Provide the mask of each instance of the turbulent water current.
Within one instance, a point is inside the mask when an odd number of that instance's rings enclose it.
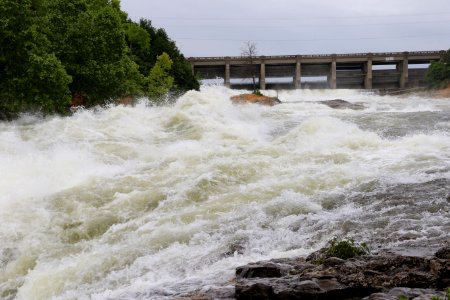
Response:
[[[284,103],[273,107],[254,105],[233,105],[228,98],[240,92],[222,87],[203,87],[201,92],[189,91],[173,104],[165,106],[149,106],[144,99],[135,106],[118,106],[78,111],[70,117],[51,117],[23,116],[16,121],[0,123],[0,299],[176,299],[182,296],[217,290],[232,290],[235,267],[251,262],[274,258],[306,255],[323,246],[332,237],[348,237],[367,242],[371,249],[400,249],[411,252],[422,252],[437,248],[450,240],[450,99],[435,99],[422,96],[395,97],[350,90],[313,90],[279,91],[279,97]],[[319,102],[338,98],[364,105],[363,110],[333,109]]]

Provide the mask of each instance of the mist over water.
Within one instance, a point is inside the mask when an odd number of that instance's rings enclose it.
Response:
[[[321,247],[333,236],[345,236],[368,242],[372,249],[435,249],[450,239],[450,100],[415,96],[403,97],[383,97],[355,90],[311,90],[279,91],[279,98],[286,103],[272,107],[253,105],[233,105],[228,98],[240,92],[220,87],[203,87],[201,92],[190,91],[172,105],[161,107],[149,106],[144,99],[134,107],[119,106],[93,110],[80,110],[70,117],[53,117],[44,119],[27,115],[14,122],[0,122],[0,299],[172,299],[195,290],[233,289],[234,268],[252,261],[307,254]],[[339,98],[364,105],[364,110],[334,109],[317,102]]]

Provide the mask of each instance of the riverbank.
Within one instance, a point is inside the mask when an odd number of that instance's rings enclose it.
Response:
[[[382,300],[405,299],[445,299],[450,283],[450,247],[444,247],[438,251],[431,257],[406,256],[389,253],[374,255],[365,255],[347,259],[343,259],[328,255],[324,255],[328,249],[322,249],[306,257],[300,257],[285,259],[278,259],[250,264],[236,268],[236,299],[240,300],[249,299],[324,299],[373,299]]]
[[[424,87],[420,88],[393,89],[394,90],[380,90],[376,93],[382,96],[387,96],[385,95],[394,96],[407,96],[416,95],[421,97],[444,98],[450,98],[450,83],[448,86],[440,89],[429,89]]]
[[[447,87],[436,91],[435,94],[435,96],[445,98],[450,98],[450,83]]]
[[[234,299],[243,300],[276,299],[354,300],[358,299],[371,300],[396,300],[400,299],[429,300],[448,300],[450,289],[450,246],[445,246],[429,256],[416,256],[396,254],[394,250],[372,255],[362,255],[346,258],[341,256],[349,249],[340,249],[333,255],[329,255],[329,248],[323,248],[307,256],[276,259],[251,263],[236,268],[236,276],[232,281],[234,289],[230,286],[219,288],[203,290],[176,298],[178,300],[194,299],[199,300],[215,299],[230,300]]]

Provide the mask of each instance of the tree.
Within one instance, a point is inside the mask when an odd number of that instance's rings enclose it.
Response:
[[[132,22],[120,8],[120,0],[0,0],[0,118],[11,118],[21,111],[40,111],[44,113],[68,113],[71,99],[80,98],[85,106],[100,105],[123,96],[134,95],[142,95],[148,92],[150,96],[157,97],[174,89],[184,90],[200,88],[197,79],[193,76],[190,66],[163,29],[154,29],[149,21],[142,21],[138,24]]]
[[[436,87],[438,88],[445,85],[450,78],[450,67],[445,63],[440,61],[438,62],[432,62],[429,67],[427,71],[425,79],[431,87]]]
[[[151,70],[148,79],[149,86],[148,87],[148,93],[149,97],[156,99],[160,99],[161,97],[169,92],[173,85],[174,79],[170,74],[170,71],[173,63],[168,54],[164,52],[162,55],[158,56],[156,63]]]
[[[253,66],[256,57],[258,53],[257,48],[255,43],[248,41],[247,41],[241,49],[241,56],[246,59],[250,66],[246,71],[245,74],[246,77],[252,78],[253,87],[253,91],[257,93],[256,82],[257,71]]]
[[[0,97],[0,118],[10,118],[22,111],[40,111],[44,113],[51,113],[56,112],[63,113],[67,111],[70,99],[70,93],[68,88],[71,78],[66,72],[61,63],[49,49],[49,42],[44,34],[37,27],[38,18],[36,12],[37,2],[29,0],[2,0],[0,7]]]
[[[450,65],[450,49],[448,50],[443,52],[442,54],[441,61],[447,64],[448,65]]]
[[[432,62],[429,67],[425,78],[428,83],[431,87],[437,88],[445,86],[450,82],[450,49],[442,54],[441,60],[436,62]]]
[[[181,91],[185,91],[193,89],[198,90],[199,88],[199,83],[196,77],[193,75],[191,67],[189,63],[181,53],[174,42],[170,39],[164,29],[157,29],[153,27],[150,20],[141,19],[139,23],[140,27],[147,31],[150,35],[151,43],[150,51],[149,55],[138,54],[134,51],[137,57],[136,61],[139,65],[140,72],[145,75],[149,74],[150,70],[155,64],[158,56],[165,52],[167,53],[173,62],[173,65],[169,74],[174,78],[174,84],[173,89]]]
[[[128,57],[124,25],[122,21],[124,16],[122,12],[117,9],[117,1],[112,2],[101,0],[75,0],[68,2],[64,0],[44,0],[42,11],[43,28],[48,28],[46,32],[51,44],[51,48],[63,65],[67,72],[73,79],[70,88],[72,95],[80,95],[84,100],[84,105],[89,106],[103,104],[107,101],[125,95],[141,94],[144,78],[138,71],[138,66]]]
[[[133,49],[135,45],[145,54],[149,54],[150,50],[150,36],[148,32],[137,24],[132,22],[127,22],[125,25],[125,31],[129,49],[130,55],[131,57],[133,54]]]

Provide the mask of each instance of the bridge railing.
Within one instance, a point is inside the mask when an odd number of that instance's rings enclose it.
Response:
[[[344,57],[357,57],[380,56],[403,56],[406,54],[410,57],[414,56],[429,55],[439,55],[443,50],[438,51],[423,51],[401,52],[390,52],[368,53],[359,53],[337,54],[318,54],[296,55],[289,55],[267,56],[258,56],[253,58],[258,60],[265,59],[285,59],[308,58],[321,58]],[[221,57],[188,57],[187,60],[190,61],[216,61],[237,60],[248,59],[248,57],[242,56],[223,56]]]

